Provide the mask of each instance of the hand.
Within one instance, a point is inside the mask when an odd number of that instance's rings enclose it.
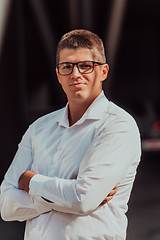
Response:
[[[28,194],[29,190],[29,185],[31,178],[35,175],[37,174],[31,171],[25,171],[20,177],[18,183],[18,188],[27,192]]]
[[[102,206],[111,200],[116,193],[117,191],[118,185],[116,185],[112,190],[102,202],[100,205],[101,206]]]

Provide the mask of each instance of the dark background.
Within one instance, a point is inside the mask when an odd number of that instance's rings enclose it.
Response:
[[[104,84],[104,90],[107,97],[133,115],[140,129],[142,141],[142,159],[131,197],[128,214],[129,220],[128,236],[127,240],[160,240],[160,193],[159,189],[160,179],[159,175],[160,159],[160,46],[160,0],[61,0],[57,1],[49,0],[5,0],[0,0],[0,106],[0,152],[1,160],[0,183],[16,152],[18,143],[29,124],[42,115],[65,106],[66,98],[56,78],[55,71],[55,53],[57,44],[63,34],[75,28],[84,28],[92,31],[99,35],[103,40],[110,69],[109,76]],[[6,223],[0,220],[0,240],[22,240],[24,224],[16,222],[12,223]]]

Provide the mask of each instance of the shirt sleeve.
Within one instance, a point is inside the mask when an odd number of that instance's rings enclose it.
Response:
[[[5,173],[5,178],[1,186],[0,203],[1,215],[3,219],[7,221],[11,221],[15,220],[22,221],[35,217],[45,212],[51,211],[52,210],[51,206],[47,205],[46,205],[41,201],[41,197],[36,196],[36,197],[30,195],[24,191],[18,189],[18,182],[19,178],[23,172],[24,172],[31,169],[32,161],[31,141],[30,138],[30,129],[28,129],[23,137],[21,142],[19,145],[18,150],[13,161],[6,174]]]
[[[139,131],[134,120],[126,121],[122,119],[111,123],[109,128],[104,127],[99,135],[91,144],[80,165],[78,176],[76,180],[62,179],[56,177],[52,178],[38,174],[33,177],[30,182],[30,195],[41,196],[53,202],[54,203],[45,203],[52,206],[53,209],[58,211],[79,214],[85,214],[96,209],[103,200],[110,192],[116,184],[118,184],[125,175],[131,165],[137,166],[140,160],[141,151]],[[132,171],[131,175],[134,175],[136,171]]]

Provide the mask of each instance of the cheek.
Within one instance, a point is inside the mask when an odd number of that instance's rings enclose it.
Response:
[[[63,81],[59,80],[59,82],[61,85],[61,86],[65,93],[67,92],[67,83],[66,85]]]
[[[57,75],[58,80],[64,90],[67,80],[61,76]]]
[[[98,75],[98,74],[95,73],[92,78],[91,81],[91,85],[96,86],[98,86],[100,84],[100,80],[98,79],[100,79]]]

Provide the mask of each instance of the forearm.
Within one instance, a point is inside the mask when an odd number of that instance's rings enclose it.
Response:
[[[72,213],[76,214],[80,214],[82,213],[80,209],[80,201],[77,194],[76,193],[76,188],[75,190],[77,180],[71,179],[66,179],[58,178],[56,177],[52,178],[38,174],[31,179],[30,186],[29,194],[33,195],[36,197],[41,196],[43,203],[52,207],[52,209],[62,212]]]
[[[51,178],[38,174],[35,173],[31,171],[25,171],[20,177],[18,183],[19,188],[32,196],[34,196],[34,199],[38,199],[41,203],[43,208],[48,207],[46,208],[51,207],[56,210],[64,212],[78,214],[82,214],[85,212],[81,209],[83,209],[83,205],[79,198],[78,194],[76,192],[76,185],[77,181],[68,179]],[[32,178],[36,175],[37,175],[33,180]],[[34,182],[31,185],[30,182]],[[49,190],[50,187],[50,192]]]
[[[101,206],[113,197],[108,197],[103,204],[102,202],[107,195],[105,190],[104,192],[104,189],[106,185],[106,184],[101,185],[101,188],[97,188],[91,187],[92,188],[85,191],[81,190],[80,188],[77,192],[78,187],[82,184],[80,179],[67,179],[55,178],[51,178],[37,174],[31,181],[30,188],[30,194],[37,196],[41,196],[44,202],[44,204],[51,206],[53,209],[57,211],[70,213],[77,214],[86,214],[86,213],[94,211],[98,206]],[[94,183],[91,178],[92,185]],[[98,192],[98,197],[97,195]]]
[[[40,197],[35,197],[28,194],[29,190],[29,185],[30,179],[37,173],[35,173],[31,171],[24,171],[26,172],[22,173],[19,179],[18,184],[19,189],[15,187],[10,185],[6,179],[3,181],[2,186],[2,193],[0,197],[1,199],[1,214],[2,218],[6,221],[15,221],[13,220],[23,221],[34,218],[40,215],[41,214],[52,210],[52,208],[48,205],[44,205],[44,203],[42,202]]]
[[[31,196],[26,192],[25,191],[14,188],[7,190],[6,192],[1,194],[0,198],[1,200],[0,204],[1,208],[1,213],[2,219],[4,219],[6,221],[15,221],[13,220],[24,221],[38,216],[41,214],[52,210],[52,209],[49,205],[45,205],[40,201],[36,200],[39,198],[35,198]]]

